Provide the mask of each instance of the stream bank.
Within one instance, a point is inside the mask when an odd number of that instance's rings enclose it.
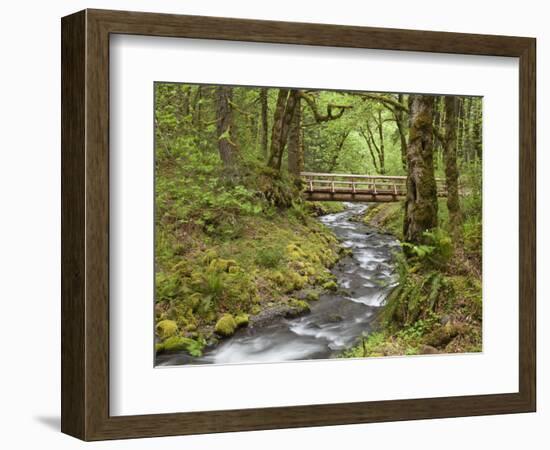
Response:
[[[394,253],[400,249],[400,244],[395,237],[380,232],[364,223],[354,220],[358,216],[362,216],[368,208],[366,204],[349,203],[343,212],[321,216],[318,220],[331,230],[341,243],[350,253],[339,260],[331,271],[337,282],[325,285],[331,289],[322,293],[317,300],[310,299],[308,313],[294,317],[282,314],[262,320],[252,317],[249,324],[215,346],[205,348],[202,355],[194,357],[184,352],[159,354],[156,361],[158,365],[251,363],[256,362],[276,362],[309,359],[324,359],[338,356],[342,351],[353,346],[362,335],[373,329],[374,321],[387,295],[395,285],[395,276],[392,262]]]

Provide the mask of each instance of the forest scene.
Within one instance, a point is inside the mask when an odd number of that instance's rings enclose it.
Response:
[[[154,127],[155,133],[155,365],[180,365],[279,362],[297,360],[378,357],[482,352],[482,97],[191,84],[159,82],[155,83]]]

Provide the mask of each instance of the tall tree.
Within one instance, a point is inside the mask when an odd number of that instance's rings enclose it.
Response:
[[[346,129],[338,134],[337,140],[336,147],[329,164],[328,171],[332,172],[335,170],[338,163],[338,159],[341,154],[343,146],[351,131],[352,130]]]
[[[220,157],[225,167],[233,166],[236,161],[237,151],[237,146],[233,135],[234,131],[233,126],[233,116],[231,104],[232,98],[232,88],[228,86],[218,86],[216,92],[216,105],[217,103],[216,115],[218,147]]]
[[[457,134],[458,122],[457,118],[458,100],[456,96],[445,96],[445,130],[444,151],[445,171],[447,191],[447,204],[449,215],[449,220],[451,231],[455,244],[460,244],[462,241],[462,218],[459,201],[458,180],[457,151]]]
[[[299,95],[297,90],[280,89],[279,92],[274,116],[271,139],[271,145],[268,166],[278,171],[281,169],[283,154],[287,142],[290,126]]]
[[[188,115],[189,115],[190,109],[190,101],[191,87],[188,85],[183,85],[182,88],[182,92],[181,113],[184,117]]]
[[[367,147],[369,151],[375,172],[380,175],[381,171],[380,166],[378,162],[379,160],[379,156],[377,151],[374,147],[375,145],[372,141],[372,136],[370,135],[362,129],[359,129],[359,132],[367,144]]]
[[[261,144],[262,154],[267,160],[268,154],[268,88],[260,88],[260,105],[261,111],[260,138]]]
[[[300,98],[298,98],[296,104],[293,117],[291,122],[288,139],[288,172],[298,178],[303,170],[304,164],[302,131],[301,127],[302,123],[301,105]]]
[[[376,138],[368,120],[365,122],[367,133],[362,130],[360,132],[367,143],[373,162],[375,168],[378,173],[383,175],[386,173],[385,162],[385,150],[384,141],[383,124],[384,122],[382,118],[381,109],[378,109],[377,118],[373,117],[376,127],[377,138]],[[375,154],[378,159],[378,163],[376,162]]]
[[[476,98],[472,100],[474,104],[473,110],[472,125],[472,139],[473,153],[475,156],[476,160],[481,161],[482,157],[482,106],[480,98]]]
[[[408,125],[408,118],[404,110],[400,108],[393,107],[392,110],[395,118],[400,140],[401,158],[402,167],[406,172],[407,168],[407,155],[406,157],[407,149]],[[405,100],[403,94],[398,94],[397,101],[404,106]]]
[[[407,193],[405,203],[405,211],[403,235],[406,241],[412,243],[422,243],[424,239],[424,232],[437,227],[437,214],[438,208],[436,183],[434,174],[433,157],[433,111],[434,97],[424,95],[410,95],[409,100],[410,120],[409,141],[407,149],[407,163],[408,169],[407,182]]]
[[[473,132],[472,119],[472,115],[473,105],[471,96],[464,99],[464,126],[463,139],[464,157],[466,162],[470,162],[472,159],[473,148],[472,143],[473,141],[472,136]]]

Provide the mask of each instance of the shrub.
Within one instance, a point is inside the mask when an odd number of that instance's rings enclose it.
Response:
[[[445,276],[437,270],[433,270],[426,272],[416,273],[418,267],[411,268],[403,254],[398,254],[395,259],[397,271],[398,283],[388,297],[382,313],[382,319],[388,327],[399,328],[410,325],[421,319],[427,319],[432,315],[443,300],[449,301],[453,294],[453,288]]]
[[[450,260],[453,254],[453,245],[452,240],[448,234],[443,230],[437,227],[436,229],[424,232],[423,235],[425,240],[425,244],[412,244],[406,242],[402,243],[405,253],[411,257],[415,258],[420,262],[429,264],[440,269],[445,267]]]

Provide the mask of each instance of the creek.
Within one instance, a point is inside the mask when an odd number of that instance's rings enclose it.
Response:
[[[358,203],[346,203],[346,211],[322,216],[318,219],[332,230],[343,246],[351,250],[352,254],[343,258],[330,270],[337,277],[338,292],[324,292],[319,300],[310,303],[311,309],[310,313],[300,317],[289,319],[281,317],[266,325],[241,329],[231,337],[205,352],[201,358],[192,358],[182,353],[157,355],[156,365],[255,363],[331,358],[357,343],[359,338],[373,329],[375,317],[395,283],[393,256],[400,248],[399,241],[390,235],[384,234],[353,218],[364,213],[369,205]]]

